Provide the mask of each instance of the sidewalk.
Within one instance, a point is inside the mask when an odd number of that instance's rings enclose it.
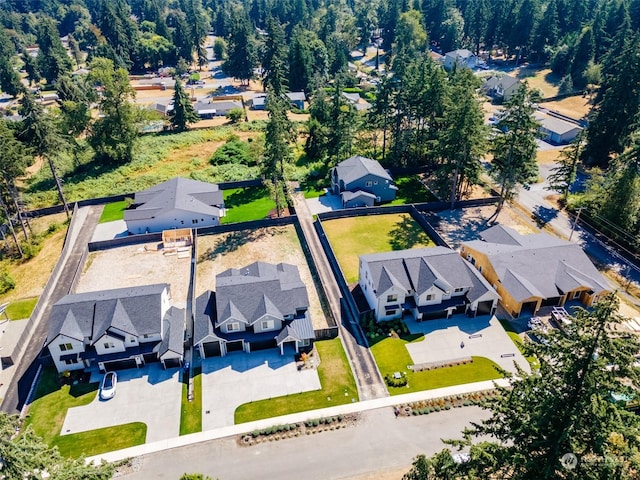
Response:
[[[493,389],[495,383],[501,386],[508,386],[509,382],[506,378],[493,381],[485,381],[411,393],[391,397],[387,397],[322,409],[303,412],[225,427],[146,444],[106,453],[87,458],[86,462],[99,462],[103,460],[109,462],[114,462],[129,458],[158,452],[184,446],[241,434],[277,425],[301,422],[317,418],[355,413],[418,401],[486,390]]]

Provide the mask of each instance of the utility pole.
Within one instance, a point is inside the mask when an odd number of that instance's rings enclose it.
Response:
[[[570,232],[569,241],[573,240],[572,239],[572,237],[580,217],[581,212],[584,207],[580,207],[578,210],[578,212],[574,221],[572,225],[571,234]]]

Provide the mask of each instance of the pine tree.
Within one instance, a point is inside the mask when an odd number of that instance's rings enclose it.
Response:
[[[556,166],[551,169],[551,173],[547,180],[549,185],[547,188],[561,193],[564,203],[567,200],[571,186],[576,179],[577,169],[584,147],[584,135],[582,131],[571,143],[568,147],[564,148],[561,152]]]
[[[179,78],[175,78],[175,83],[173,99],[173,109],[169,111],[168,115],[172,129],[179,131],[183,131],[187,130],[190,123],[194,123],[198,121],[199,117],[192,104],[189,96],[185,91]]]
[[[60,76],[71,71],[71,60],[67,54],[61,42],[57,28],[51,18],[45,17],[40,23],[38,27],[38,39],[39,51],[37,59],[41,76],[46,79],[47,83],[52,83]]]
[[[263,84],[265,91],[269,90],[274,95],[281,96],[287,89],[287,58],[285,38],[285,34],[283,29],[279,22],[270,16],[267,21],[267,35],[262,62],[263,76]]]
[[[244,12],[238,12],[234,11],[235,16],[232,25],[230,35],[227,41],[228,47],[228,57],[223,65],[223,69],[228,75],[241,80],[242,85],[248,85],[249,81],[254,77],[254,69],[258,66],[257,55],[257,50],[251,26]]]

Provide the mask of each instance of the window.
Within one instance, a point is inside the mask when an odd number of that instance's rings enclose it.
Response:
[[[265,320],[261,322],[261,329],[264,330],[269,330],[274,328],[274,321],[272,320]]]
[[[368,181],[364,184],[368,187],[371,187],[372,186],[372,182],[370,181]]]
[[[376,185],[378,184],[378,181],[374,181],[373,184]]]
[[[483,268],[484,267],[480,266],[479,265],[478,270],[481,274],[483,269]]]
[[[430,301],[434,299],[434,295],[432,294],[428,294],[426,297],[426,301]]]
[[[227,324],[227,332],[239,331],[239,323],[237,322],[231,322]]]
[[[115,348],[115,346],[113,342],[105,342],[104,344],[104,348],[107,349],[111,348]]]
[[[573,299],[578,299],[580,297],[581,293],[580,291],[575,291],[577,292],[573,292]]]
[[[398,297],[397,298],[397,294],[392,294],[387,296],[387,302],[396,302]]]
[[[130,341],[130,343],[135,343],[136,339],[135,341],[135,338],[131,338]]]
[[[143,334],[143,338],[147,339],[148,338],[151,336],[148,334]]]
[[[459,288],[455,288],[454,291],[455,293],[459,293],[463,291],[465,289],[461,287]]]
[[[70,343],[64,343],[66,344],[61,344],[59,345],[59,349],[62,351],[72,350],[73,349],[73,345]]]
[[[388,316],[394,315],[396,314],[396,310],[395,309],[393,310],[386,310],[385,315]]]
[[[65,360],[65,364],[68,365],[77,364],[78,362],[78,360],[74,358],[75,359],[67,359]]]
[[[181,225],[184,225],[184,220],[182,220],[180,221]]]
[[[306,339],[299,341],[298,344],[300,347],[306,347],[310,345],[310,341],[309,339]]]
[[[198,222],[198,220],[196,219],[192,219],[192,224],[197,224]]]

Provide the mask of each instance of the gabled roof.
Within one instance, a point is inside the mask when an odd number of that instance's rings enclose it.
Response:
[[[498,225],[480,233],[482,240],[468,241],[463,245],[486,255],[502,284],[516,300],[521,301],[531,297],[552,298],[583,287],[598,293],[610,290],[608,282],[598,271],[579,245],[542,233],[527,235],[522,235],[510,228]]]
[[[139,220],[149,218],[153,218],[159,214],[171,210],[180,210],[199,213],[209,216],[220,216],[220,210],[219,206],[223,205],[223,193],[216,184],[207,183],[179,177],[175,177],[135,194],[135,203],[139,205],[133,210],[124,210],[124,220]]]
[[[232,317],[237,318],[241,315],[250,326],[266,314],[281,318],[287,315],[296,314],[297,309],[308,309],[309,303],[306,288],[302,282],[297,268],[293,265],[282,263],[275,265],[263,262],[255,262],[241,269],[229,269],[216,276],[216,292],[215,299],[217,315],[215,326],[220,326]]]
[[[446,53],[445,56],[457,58],[467,59],[475,55],[472,52],[467,49],[459,49],[457,50],[451,51]]]
[[[158,344],[158,354],[160,358],[167,353],[171,352],[182,355],[184,351],[184,320],[185,310],[172,306],[167,313],[164,320],[162,341]]]
[[[540,123],[541,127],[553,133],[560,135],[570,132],[574,130],[580,130],[584,129],[581,126],[556,117],[551,116],[536,112],[535,119]]]
[[[341,192],[341,197],[344,202],[348,202],[360,197],[372,198],[375,202],[377,196],[370,193],[359,190],[354,191],[354,192],[346,190],[346,191]]]
[[[164,291],[169,289],[168,283],[151,285],[66,295],[52,306],[49,322],[48,343],[61,334],[82,341],[87,340],[91,345],[111,329],[116,329],[136,336],[161,333],[162,310],[161,296]]]
[[[412,290],[419,296],[434,287],[445,291],[458,288],[468,288],[467,298],[472,301],[488,292],[494,291],[485,279],[467,262],[454,251],[444,247],[431,247],[396,251],[364,255],[360,256],[361,261],[367,263],[373,280],[373,286],[377,295],[381,295],[393,285],[408,292]]]
[[[393,180],[387,171],[375,160],[357,155],[349,158],[339,163],[334,167],[340,180],[344,181],[345,185],[349,185],[351,183],[368,175],[373,175],[392,182]]]
[[[194,326],[193,341],[194,345],[198,345],[204,340],[208,338],[212,339],[219,338],[215,333],[214,327],[215,315],[215,295],[212,291],[208,290],[196,298],[196,305],[193,313],[194,317]]]
[[[506,74],[501,76],[495,75],[490,77],[484,82],[483,87],[486,89],[500,87],[505,90],[521,82],[516,78]]]

